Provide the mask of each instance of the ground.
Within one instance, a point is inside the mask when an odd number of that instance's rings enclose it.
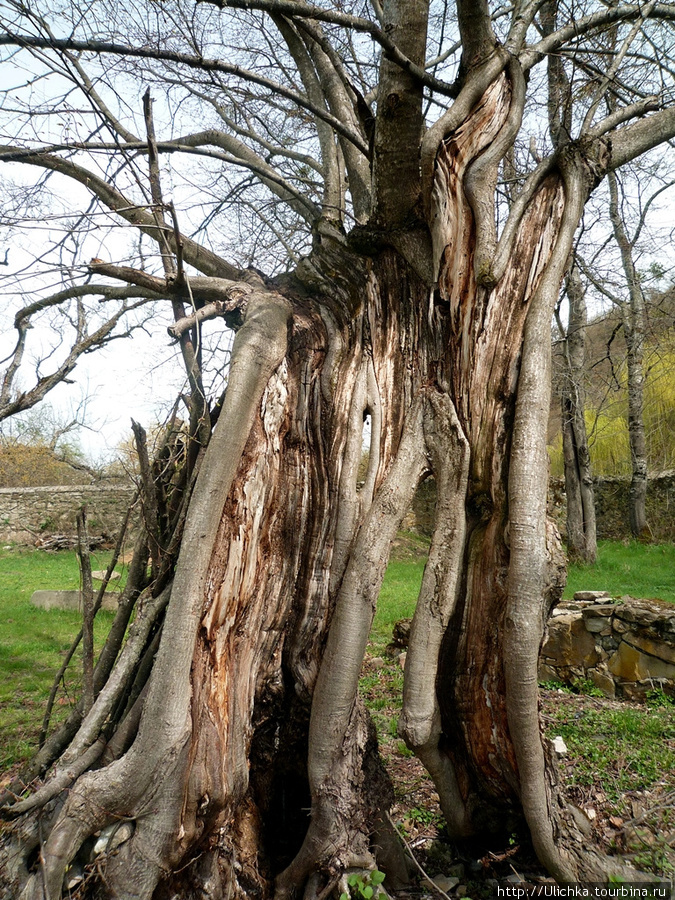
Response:
[[[671,879],[675,874],[675,704],[656,690],[646,704],[607,700],[591,684],[580,686],[576,692],[557,684],[541,687],[541,714],[547,737],[562,736],[567,746],[567,754],[558,760],[567,799],[580,809],[589,835],[609,853],[628,857],[638,869]],[[381,751],[395,787],[396,800],[391,817],[427,874],[445,888],[450,897],[493,898],[498,885],[550,882],[525,841],[516,833],[499,836],[491,848],[456,847],[445,840],[437,795],[425,771],[397,735],[397,720],[401,704],[403,648],[392,643],[392,623],[399,617],[411,613],[424,562],[425,541],[410,532],[397,537],[361,677],[361,690],[377,726]],[[578,566],[571,575],[574,584],[603,577],[603,572],[624,577],[625,590],[639,595],[639,587],[654,593],[642,580],[646,576],[659,585],[669,580],[671,545],[661,549],[618,544],[605,547],[597,571]],[[421,878],[420,892],[433,893],[431,886]],[[663,558],[663,571],[654,563]],[[641,581],[631,582],[638,570]]]
[[[656,690],[645,705],[602,699],[591,685],[580,685],[577,694],[554,684],[541,689],[542,718],[548,737],[562,736],[569,751],[558,761],[567,796],[581,811],[594,838],[609,852],[628,856],[639,869],[672,878],[675,871],[675,705]],[[425,771],[396,734],[403,678],[401,648],[392,645],[392,627],[398,618],[411,614],[424,564],[426,542],[415,535],[401,534],[396,541],[361,678],[361,690],[377,726],[382,754],[394,785],[396,800],[390,816],[422,867],[452,898],[464,895],[479,900],[496,897],[496,886],[547,881],[526,843],[517,833],[501,835],[491,847],[453,846],[445,838],[436,792]],[[37,554],[6,548],[0,552],[0,596],[5,614],[3,634],[0,638],[0,680],[3,711],[0,720],[0,743],[4,785],[33,750],[51,680],[79,624],[77,613],[36,611],[29,601],[33,587],[76,588],[77,566],[73,553]],[[76,696],[79,678],[76,665],[56,703],[55,719],[65,714]],[[656,579],[654,560],[663,557],[667,577],[671,553],[650,552],[647,568]],[[420,884],[409,896],[432,895],[434,891],[419,872]],[[635,548],[626,548],[621,565],[635,570]],[[110,615],[101,614],[98,637],[101,641]],[[626,591],[639,594],[637,586],[626,582]],[[104,568],[108,557],[100,556],[95,567]],[[574,579],[584,578],[584,573],[573,572]],[[610,556],[620,552],[620,547],[612,547]]]

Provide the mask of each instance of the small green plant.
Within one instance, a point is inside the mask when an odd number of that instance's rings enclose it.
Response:
[[[408,748],[404,741],[399,740],[396,745],[396,749],[399,755],[405,758],[410,758],[414,756],[413,751]]]
[[[605,696],[601,690],[597,687],[591,679],[587,678],[583,679],[579,678],[574,678],[572,682],[572,689],[574,693],[582,694],[588,696],[601,698]]]
[[[571,693],[571,690],[569,686],[559,681],[552,680],[550,681],[540,682],[540,687],[547,690],[557,690],[562,691],[567,693]]]
[[[422,807],[413,807],[409,813],[410,820],[419,824],[429,825],[434,819],[434,813],[429,809]]]
[[[353,873],[348,877],[347,882],[349,888],[349,892],[343,892],[340,896],[340,900],[372,900],[384,894],[380,887],[385,878],[385,874],[376,869],[369,872],[363,872]]]
[[[648,691],[646,695],[646,702],[648,707],[653,708],[672,708],[675,704],[675,698],[665,693],[662,688],[659,688]]]

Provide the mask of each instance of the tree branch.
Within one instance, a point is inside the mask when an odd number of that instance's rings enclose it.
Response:
[[[137,205],[132,203],[122,194],[101,178],[83,167],[71,161],[40,151],[30,151],[15,147],[6,147],[0,151],[0,162],[17,161],[47,169],[67,176],[88,188],[100,201],[126,221],[135,226],[154,240],[158,241],[158,226],[153,216]],[[245,272],[232,266],[216,254],[184,235],[183,240],[183,251],[185,260],[196,268],[209,275],[234,279],[245,277]]]
[[[640,18],[646,13],[643,4],[637,3],[605,8],[598,12],[570,22],[565,26],[547,36],[543,40],[524,50],[520,55],[521,63],[525,71],[537,64],[547,55],[559,49],[566,41],[613,23]],[[675,7],[669,4],[656,3],[648,14],[648,18],[662,18],[668,20],[675,20]]]
[[[18,35],[8,32],[0,35],[0,46],[6,45],[24,47],[32,47],[57,50],[63,52],[70,50],[160,61],[182,65],[205,72],[218,72],[231,75],[265,88],[278,95],[290,100],[299,106],[322,118],[344,137],[352,142],[366,154],[368,149],[359,136],[353,133],[338,119],[319,107],[314,106],[301,94],[281,84],[238,65],[212,59],[167,50],[140,48],[118,43],[95,40],[58,39],[49,40],[29,35]]]
[[[300,17],[343,26],[348,29],[367,34],[376,42],[381,45],[388,58],[411,75],[414,79],[431,89],[448,96],[456,96],[457,91],[454,85],[436,78],[408,58],[377,24],[367,19],[332,10],[295,0],[204,0],[221,8],[244,9],[256,9],[270,13],[277,13],[292,18]]]

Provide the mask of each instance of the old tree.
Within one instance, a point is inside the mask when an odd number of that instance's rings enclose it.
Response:
[[[112,825],[125,826],[115,850],[99,854],[81,893],[124,898],[326,897],[348,868],[382,867],[394,889],[405,875],[387,813],[389,790],[357,681],[389,548],[419,482],[432,473],[438,485],[434,532],[407,653],[400,732],[434,778],[451,838],[477,836],[523,819],[541,863],[559,880],[604,877],[611,862],[581,844],[539,725],[536,669],[545,617],[559,589],[557,538],[545,521],[551,320],[586,200],[602,178],[675,136],[671,54],[675,6],[667,3],[587,3],[394,0],[312,5],[301,0],[233,0],[215,4],[173,0],[128,6],[97,0],[81,6],[6,0],[0,38],[14,90],[3,95],[5,199],[16,229],[51,187],[71,214],[55,252],[62,261],[84,251],[87,231],[116,220],[141,235],[135,246],[65,268],[59,291],[32,297],[16,315],[17,345],[5,378],[2,401],[31,404],[15,385],[31,322],[60,308],[75,335],[71,353],[106,342],[139,303],[168,307],[189,379],[189,431],[169,430],[156,462],[142,465],[145,525],[110,637],[96,665],[90,694],[45,741],[32,765],[5,795],[2,870],[9,897],[56,899],[75,860],[91,860],[92,837]],[[206,333],[218,318],[236,330],[225,392],[212,399],[204,374]],[[372,429],[368,471],[356,479],[367,416]],[[116,312],[93,332],[90,297]],[[231,240],[235,222],[245,242]]]

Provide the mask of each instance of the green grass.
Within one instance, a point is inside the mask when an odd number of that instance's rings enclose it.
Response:
[[[567,586],[563,596],[570,599],[577,590],[607,590],[614,596],[630,595],[641,599],[654,598],[675,602],[675,544],[643,544],[636,542],[619,542],[601,541],[598,545],[598,559],[594,566],[572,565],[569,569]]]
[[[389,564],[380,593],[371,639],[379,645],[383,640],[385,644],[389,642],[394,624],[400,619],[413,614],[421,583],[426,560],[422,558],[402,560],[394,560]]]
[[[649,544],[600,541],[598,547],[598,558],[596,564],[592,566],[574,564],[569,567],[567,587],[562,597],[569,598],[578,590],[605,590],[617,597],[627,594],[642,599],[657,598],[675,603],[675,544]],[[412,616],[420,587],[425,563],[423,543],[418,549],[417,554],[404,559],[392,559],[386,573],[380,595],[371,638],[375,644],[388,643],[394,623],[404,617]]]
[[[574,766],[569,777],[569,783],[586,787],[599,784],[610,801],[617,802],[623,793],[643,789],[645,785],[659,783],[665,774],[675,771],[675,707],[663,708],[644,707],[639,709],[631,706],[619,709],[605,705],[579,711],[577,704],[559,711],[547,729],[550,736],[561,734],[574,758]]]
[[[571,695],[568,691],[542,690],[542,710],[548,736],[562,735],[569,753],[561,762],[568,791],[575,802],[583,808],[592,807],[604,823],[603,830],[611,852],[627,855],[638,868],[669,876],[675,874],[675,854],[671,845],[675,823],[675,703],[657,690],[646,705],[619,704]]]
[[[73,639],[81,625],[81,615],[76,611],[44,610],[31,606],[30,599],[35,589],[73,590],[79,588],[79,570],[75,552],[50,553],[13,548],[0,550],[0,604],[3,626],[0,632],[0,772],[27,759],[34,751],[45,704],[54,678]],[[54,722],[63,719],[78,696],[82,656],[77,651],[54,709]],[[100,647],[112,621],[112,613],[100,611],[95,622],[95,644]],[[105,569],[110,559],[110,553],[92,554],[92,569]]]

